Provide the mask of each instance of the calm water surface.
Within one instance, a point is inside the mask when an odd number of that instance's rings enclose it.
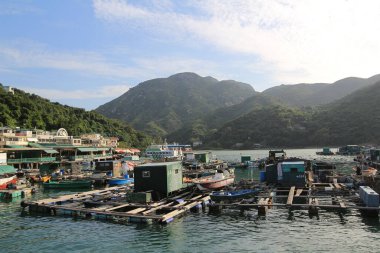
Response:
[[[333,212],[320,211],[319,217],[310,218],[306,210],[298,210],[290,212],[284,209],[272,209],[265,218],[257,216],[257,211],[252,210],[243,214],[234,210],[225,210],[219,215],[213,215],[206,213],[191,213],[165,226],[153,224],[130,224],[124,225],[92,220],[77,220],[70,217],[49,217],[21,216],[20,201],[16,201],[9,203],[0,203],[0,252],[380,252],[380,226],[379,219],[363,218],[357,211],[350,211],[343,215]],[[262,158],[267,156],[267,151],[254,150],[256,151],[216,151],[212,153],[218,158],[229,160],[239,160],[241,155],[250,155],[254,158]],[[312,159],[321,157],[314,156],[316,149],[287,150],[288,156],[294,156]],[[349,170],[352,166],[346,163],[351,161],[352,157],[336,157],[328,158],[333,160],[341,171]],[[241,178],[257,178],[258,172],[254,170],[237,170],[236,175]],[[56,192],[45,192],[41,191],[33,198],[43,198],[59,194]]]

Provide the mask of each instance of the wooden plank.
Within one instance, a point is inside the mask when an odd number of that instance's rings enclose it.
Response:
[[[125,204],[113,207],[105,210],[106,211],[108,211],[106,212],[114,210],[125,207],[130,205],[130,203],[126,203],[128,204]]]
[[[339,197],[336,198],[338,202],[340,207],[342,208],[346,208],[346,206],[344,202],[341,198],[342,197],[337,196]]]
[[[297,196],[297,197],[301,195],[303,191],[303,189],[297,189],[296,192],[295,196]]]
[[[335,188],[337,189],[341,189],[341,187],[338,183],[334,183]]]
[[[136,214],[146,210],[148,208],[138,208],[131,210],[127,212],[124,213],[128,214]]]
[[[293,185],[289,191],[287,202],[287,205],[291,205],[293,201],[295,189],[295,185],[294,187]]]
[[[184,206],[180,209],[175,210],[164,215],[161,220],[163,222],[165,222],[172,218],[181,214],[187,211],[193,207],[199,204],[200,204],[205,201],[207,201],[211,198],[208,196],[206,196],[204,197],[198,201],[193,202]]]

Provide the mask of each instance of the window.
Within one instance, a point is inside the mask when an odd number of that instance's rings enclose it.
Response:
[[[143,171],[142,173],[142,177],[145,178],[149,178],[150,176],[150,171]]]

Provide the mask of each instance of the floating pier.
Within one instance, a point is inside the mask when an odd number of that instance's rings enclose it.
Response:
[[[19,198],[23,198],[29,196],[35,192],[35,188],[25,188],[21,189],[14,189],[0,190],[0,200],[11,200]]]
[[[358,192],[347,188],[344,184],[336,183],[333,184],[317,183],[315,184],[311,184],[306,188],[297,188],[293,186],[289,188],[272,188],[260,193],[255,201],[248,203],[245,200],[237,203],[213,203],[213,207],[226,208],[234,208],[242,210],[253,209],[257,209],[259,217],[267,215],[271,207],[281,208],[285,208],[290,210],[295,209],[307,209],[310,216],[318,215],[320,209],[330,210],[334,211],[343,212],[350,210],[360,210],[364,216],[377,216],[380,210],[379,203],[379,197],[372,193],[372,190],[368,190],[368,194],[362,193],[363,197],[360,198]],[[367,203],[371,200],[370,204]]]
[[[27,202],[22,202],[22,207],[28,209],[29,213],[35,213],[51,215],[69,215],[74,217],[93,218],[97,219],[114,220],[133,222],[154,222],[166,224],[183,215],[188,211],[205,205],[209,202],[210,198],[207,194],[199,194],[192,196],[190,192],[184,193],[177,196],[162,200],[158,202],[146,203],[126,203],[126,194],[132,191],[124,187],[112,187],[102,190],[97,190],[75,194],[61,196],[56,198],[45,199],[37,201]]]

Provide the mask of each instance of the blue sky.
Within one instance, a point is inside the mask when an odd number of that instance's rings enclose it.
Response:
[[[277,0],[203,0],[174,1],[166,0],[93,0],[49,0],[2,0],[0,6],[0,82],[28,91],[61,103],[88,109],[92,109],[121,95],[130,88],[146,80],[161,77],[166,77],[179,72],[194,72],[204,76],[212,76],[220,80],[231,79],[251,84],[258,92],[282,83],[291,84],[305,82],[332,82],[348,76],[368,77],[380,73],[377,66],[380,55],[380,2],[367,0],[361,1],[339,0],[332,1],[322,0]]]

